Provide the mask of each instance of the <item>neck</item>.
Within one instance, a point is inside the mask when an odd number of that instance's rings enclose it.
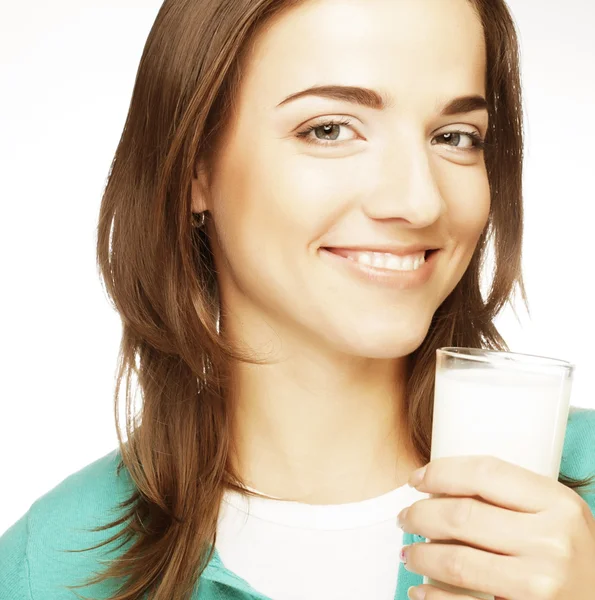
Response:
[[[331,358],[302,351],[269,365],[237,364],[232,373],[231,403],[232,413],[233,465],[245,484],[267,495],[313,504],[336,504],[360,501],[386,493],[406,483],[411,470],[420,466],[409,445],[404,410],[406,358],[392,359],[368,359],[344,356]]]

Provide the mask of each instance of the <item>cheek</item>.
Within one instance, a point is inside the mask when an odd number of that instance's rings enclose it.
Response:
[[[458,215],[454,223],[455,235],[461,243],[470,245],[474,248],[488,221],[490,203],[488,195],[487,199],[474,198],[466,207],[466,210],[462,210]]]
[[[224,164],[218,174],[213,205],[213,211],[222,253],[226,259],[223,264],[228,261],[238,283],[248,277],[264,281],[273,279],[280,284],[284,277],[287,266],[295,262],[322,228],[324,200],[326,192],[319,178],[300,175],[297,168],[290,168],[287,161],[260,148],[249,154],[239,152]]]
[[[299,236],[303,248],[328,233],[338,221],[340,216],[346,209],[354,192],[358,188],[354,184],[353,177],[349,177],[350,170],[345,164],[345,160],[323,160],[302,154],[293,154],[288,156],[278,156],[273,183],[275,191],[274,203],[282,213],[291,219],[291,231],[287,234]]]
[[[488,221],[490,209],[490,192],[485,165],[484,167],[469,172],[466,177],[459,177],[448,190],[448,219],[450,234],[457,244],[467,248],[469,256],[473,253],[476,244]]]
[[[226,224],[226,237],[230,237],[230,243],[245,245],[249,239],[261,246],[275,247],[277,254],[289,253],[294,261],[297,251],[305,251],[331,228],[345,208],[346,202],[354,192],[353,181],[345,176],[345,167],[340,165],[338,161],[317,161],[308,156],[298,155],[287,156],[280,152],[272,153],[267,149],[249,157],[243,156],[225,169],[228,174],[220,179],[224,183],[218,193],[220,222]]]

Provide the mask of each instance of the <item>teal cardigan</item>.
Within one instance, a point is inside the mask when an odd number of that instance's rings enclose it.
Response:
[[[89,547],[109,537],[116,531],[90,532],[85,530],[117,516],[116,505],[127,497],[133,488],[131,480],[125,468],[117,477],[115,471],[121,455],[115,450],[71,475],[32,504],[27,512],[0,537],[0,600],[61,600],[77,598],[75,594],[63,586],[83,583],[85,578],[103,569],[103,562],[114,557],[117,543],[112,543],[94,551],[67,554],[64,550]],[[595,410],[571,407],[566,432],[560,471],[567,476],[584,478],[595,473]],[[198,582],[192,600],[272,600],[252,587],[249,583],[226,568],[216,552]],[[423,583],[423,576],[407,570],[399,563],[398,579],[395,600],[408,600],[407,588]],[[76,589],[79,594],[96,599],[107,599],[119,587],[110,581]],[[582,494],[595,516],[595,489]],[[404,544],[423,542],[424,538],[418,535],[405,533],[403,537]]]

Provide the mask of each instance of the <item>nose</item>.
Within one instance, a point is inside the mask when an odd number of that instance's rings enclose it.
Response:
[[[403,144],[399,143],[391,145],[391,149],[384,151],[378,165],[376,184],[372,185],[363,204],[364,212],[372,219],[405,221],[411,228],[421,228],[430,226],[440,218],[446,210],[446,205],[440,191],[437,179],[433,172],[429,157],[421,142],[414,143],[409,136],[408,143]]]

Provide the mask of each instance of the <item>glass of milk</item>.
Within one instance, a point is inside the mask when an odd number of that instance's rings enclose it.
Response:
[[[446,347],[437,350],[437,356],[431,448],[431,460],[448,456],[491,455],[557,480],[559,472],[570,403],[570,396],[574,365],[561,360],[515,353],[469,348]],[[465,594],[485,600],[495,600],[493,595],[449,585],[424,576],[424,583],[455,593]],[[463,545],[462,542],[439,541]]]

